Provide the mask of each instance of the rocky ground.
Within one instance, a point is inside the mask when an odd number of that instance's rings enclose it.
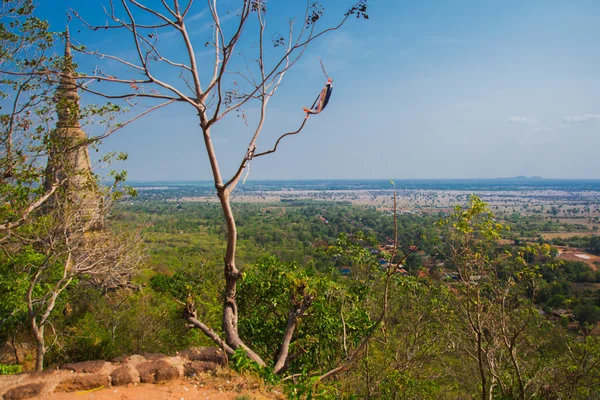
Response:
[[[0,376],[0,394],[4,400],[35,399],[51,399],[55,400],[86,399],[102,400],[107,399],[138,399],[142,400],[167,399],[213,399],[217,400],[234,399],[275,399],[282,398],[280,392],[274,389],[268,390],[262,386],[259,380],[240,376],[225,368],[225,358],[218,348],[194,348],[179,353],[174,356],[167,356],[159,354],[134,355],[111,361],[89,361],[63,365],[60,369],[45,371],[41,373],[26,373],[9,376]]]

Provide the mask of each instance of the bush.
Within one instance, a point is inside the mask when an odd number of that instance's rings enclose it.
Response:
[[[592,305],[582,305],[576,309],[575,315],[580,324],[585,326],[586,325],[593,326],[597,324],[600,320],[600,307]]]
[[[22,372],[22,366],[20,365],[14,365],[0,364],[0,375],[13,375],[18,374]]]
[[[111,359],[120,355],[160,352],[168,354],[187,347],[205,343],[196,331],[187,330],[182,318],[181,307],[167,295],[148,290],[143,293],[133,293],[127,290],[106,295],[102,295],[91,288],[74,294],[70,300],[72,307],[71,313],[64,322],[67,332],[60,348],[52,351],[52,361],[59,363],[99,359]]]

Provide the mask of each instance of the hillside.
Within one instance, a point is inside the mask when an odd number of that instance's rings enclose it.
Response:
[[[82,399],[158,399],[213,399],[217,400],[266,399],[282,399],[281,390],[274,388],[267,388],[260,379],[249,374],[241,375],[229,370],[225,364],[225,359],[219,349],[211,348],[193,348],[170,357],[159,354],[134,355],[109,362],[98,360],[67,364],[56,370],[48,370],[42,373],[25,373],[17,375],[0,376],[0,394],[4,400],[31,399],[52,399],[59,400]]]

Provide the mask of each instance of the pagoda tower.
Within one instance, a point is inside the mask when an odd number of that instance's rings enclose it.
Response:
[[[102,199],[97,182],[92,171],[88,147],[87,136],[80,126],[80,98],[78,94],[76,80],[74,76],[75,69],[72,61],[71,48],[68,28],[65,34],[65,42],[64,65],[55,97],[58,120],[55,129],[49,134],[48,155],[46,170],[45,189],[50,190],[54,184],[60,187],[53,199],[48,203],[48,210],[55,209],[59,200],[62,204],[69,203],[68,209],[77,212],[78,217],[89,223],[90,228],[97,229],[103,227],[102,214]]]

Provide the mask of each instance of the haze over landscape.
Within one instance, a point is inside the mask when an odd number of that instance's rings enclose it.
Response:
[[[336,89],[325,113],[312,117],[303,132],[284,144],[276,154],[253,163],[250,179],[494,178],[524,175],[551,178],[599,178],[600,116],[600,56],[596,45],[600,32],[600,2],[593,0],[570,1],[546,0],[477,1],[473,0],[408,2],[392,0],[380,0],[370,11],[370,21],[353,23],[317,42],[289,74],[268,108],[268,119],[257,149],[268,149],[281,133],[295,130],[303,118],[301,107],[310,104],[325,80],[317,58],[321,57]],[[211,178],[195,114],[183,105],[165,108],[135,123],[105,141],[102,151],[116,150],[129,152],[130,159],[124,166],[132,180],[202,180]],[[252,130],[235,116],[214,129],[215,143],[226,172],[232,172],[243,153]],[[42,0],[39,9],[40,17],[49,19],[53,30],[63,31],[66,21],[64,10],[70,5],[85,17],[104,24],[103,8],[94,2],[59,1]],[[90,48],[127,56],[123,40],[114,40],[115,33],[102,34],[84,29],[76,19],[70,23],[73,37]],[[211,39],[209,13],[200,12],[190,22],[192,39],[199,44]],[[270,24],[278,24],[291,14],[291,6],[275,1],[269,3]],[[326,18],[343,13],[342,1],[326,4]],[[75,56],[83,72],[91,72],[93,61]],[[210,53],[199,45],[197,51],[209,61]],[[252,127],[253,109],[244,109]],[[178,47],[175,37],[164,37],[160,42],[171,41]],[[218,1],[224,9],[233,1]]]

